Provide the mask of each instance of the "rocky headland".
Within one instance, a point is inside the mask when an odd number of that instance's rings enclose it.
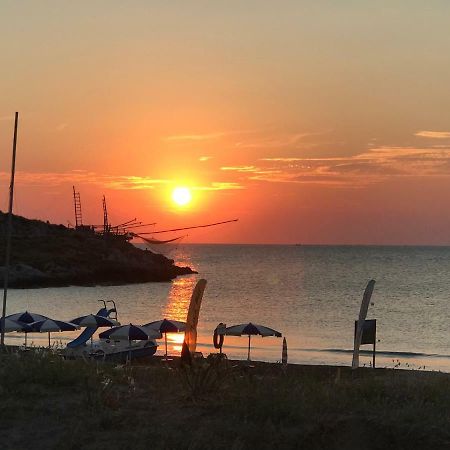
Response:
[[[101,236],[89,230],[77,230],[37,220],[33,220],[14,215],[13,220],[10,270],[9,275],[9,287],[14,288],[28,288],[77,285],[81,286],[104,285],[114,285],[147,282],[169,281],[179,275],[196,273],[188,267],[177,267],[172,260],[148,250],[139,249],[122,238],[115,236]],[[0,283],[3,284],[7,221],[7,214],[0,212]]]

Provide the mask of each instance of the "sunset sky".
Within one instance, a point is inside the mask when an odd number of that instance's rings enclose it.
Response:
[[[72,184],[81,192],[84,223],[101,223],[101,195],[106,195],[113,224],[136,217],[141,221],[157,222],[157,228],[186,226],[239,218],[239,223],[191,232],[185,242],[343,244],[450,244],[450,3],[446,1],[266,1],[262,0],[166,1],[68,1],[0,0],[0,207],[6,210],[14,111],[20,112],[15,202],[16,214],[73,225]],[[171,201],[171,190],[180,186],[191,188],[192,201],[182,208]]]

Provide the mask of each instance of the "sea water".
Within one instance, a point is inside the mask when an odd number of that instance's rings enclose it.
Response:
[[[319,246],[273,245],[220,245],[184,244],[165,248],[164,253],[178,264],[191,266],[199,274],[180,277],[171,282],[138,284],[121,286],[78,287],[12,290],[8,294],[8,314],[26,310],[65,320],[97,311],[102,305],[99,300],[115,300],[121,324],[142,324],[163,318],[185,320],[191,294],[197,280],[202,277],[208,281],[200,314],[198,350],[206,354],[215,351],[212,344],[213,330],[220,321],[229,325],[251,322],[279,330],[287,338],[289,362],[309,364],[333,364],[350,365],[354,331],[354,322],[357,318],[365,286],[370,279],[377,280],[367,318],[377,318],[377,366],[450,371],[450,247]],[[254,336],[251,342],[251,359],[278,362],[281,358],[281,338]],[[223,350],[231,358],[247,358],[248,337],[226,337]],[[169,335],[169,353],[178,354],[181,348],[182,335]],[[51,338],[64,345],[78,333],[54,333]],[[37,345],[45,345],[48,336],[34,333],[27,339]],[[8,336],[8,343],[17,344],[23,342],[23,335],[11,332]],[[361,364],[370,365],[371,355],[362,355]],[[361,348],[372,350],[370,345]]]

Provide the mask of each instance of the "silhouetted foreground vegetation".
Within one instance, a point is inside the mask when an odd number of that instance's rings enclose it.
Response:
[[[309,366],[289,366],[285,372],[278,365],[260,363],[248,368],[244,363],[203,360],[183,369],[176,360],[170,368],[155,358],[150,365],[128,367],[80,361],[64,361],[54,354],[29,352],[25,354],[1,354],[0,379],[1,392],[0,415],[0,440],[2,449],[32,448],[37,449],[63,448],[68,449],[224,449],[283,448],[328,449],[447,448],[450,444],[449,414],[450,394],[450,376],[445,374],[382,369],[378,370],[363,369],[355,374],[344,368]]]

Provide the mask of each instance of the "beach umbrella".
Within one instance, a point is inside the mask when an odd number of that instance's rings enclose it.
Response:
[[[79,317],[72,320],[70,322],[80,326],[81,327],[88,327],[92,328],[101,327],[112,327],[120,325],[116,320],[108,318],[95,314],[91,314]]]
[[[30,328],[27,324],[19,322],[16,320],[12,319],[8,317],[5,317],[5,319],[0,319],[0,329],[4,329],[4,332],[22,331],[29,330]]]
[[[231,326],[226,328],[222,333],[226,335],[233,336],[237,336],[248,335],[248,360],[250,360],[251,336],[254,335],[261,335],[262,337],[273,336],[278,337],[282,337],[281,333],[273,329],[264,326],[251,323],[246,323],[248,324],[243,324]]]
[[[7,318],[21,322],[28,324],[39,321],[48,319],[48,317],[43,315],[25,311],[26,312],[16,313],[7,316]]]
[[[36,332],[48,332],[48,336],[49,346],[50,348],[50,332],[72,331],[76,330],[80,328],[78,325],[68,322],[50,319],[45,319],[29,324],[31,331]]]
[[[22,323],[29,324],[37,321],[44,320],[48,319],[48,317],[43,315],[25,311],[26,312],[15,313],[8,316],[6,317],[9,319],[15,320]],[[25,348],[27,345],[27,334],[29,330],[30,329],[23,329],[25,330],[21,330],[25,333]]]
[[[164,319],[162,320],[156,321],[145,324],[143,327],[152,329],[157,330],[162,334],[164,334],[165,338],[165,357],[167,358],[168,353],[167,338],[167,333],[175,333],[184,332],[186,327],[186,323],[181,321],[177,321],[168,319]]]
[[[126,325],[114,327],[101,333],[100,333],[99,337],[103,339],[132,340],[144,340],[157,339],[161,338],[161,333],[156,330],[146,328],[142,326],[134,325],[130,323],[129,325]]]
[[[129,325],[114,327],[99,334],[100,339],[107,339],[128,340],[130,345],[129,350],[129,358],[131,361],[131,340],[143,340],[158,339],[162,337],[160,332],[154,329],[141,327],[143,326],[134,325],[130,323]]]
[[[112,327],[121,325],[117,320],[108,318],[101,315],[95,314],[90,314],[88,315],[79,317],[71,320],[71,322],[81,327],[92,328],[96,329],[100,327]],[[95,333],[95,329],[90,339],[91,343],[91,348],[93,345],[93,334]]]

